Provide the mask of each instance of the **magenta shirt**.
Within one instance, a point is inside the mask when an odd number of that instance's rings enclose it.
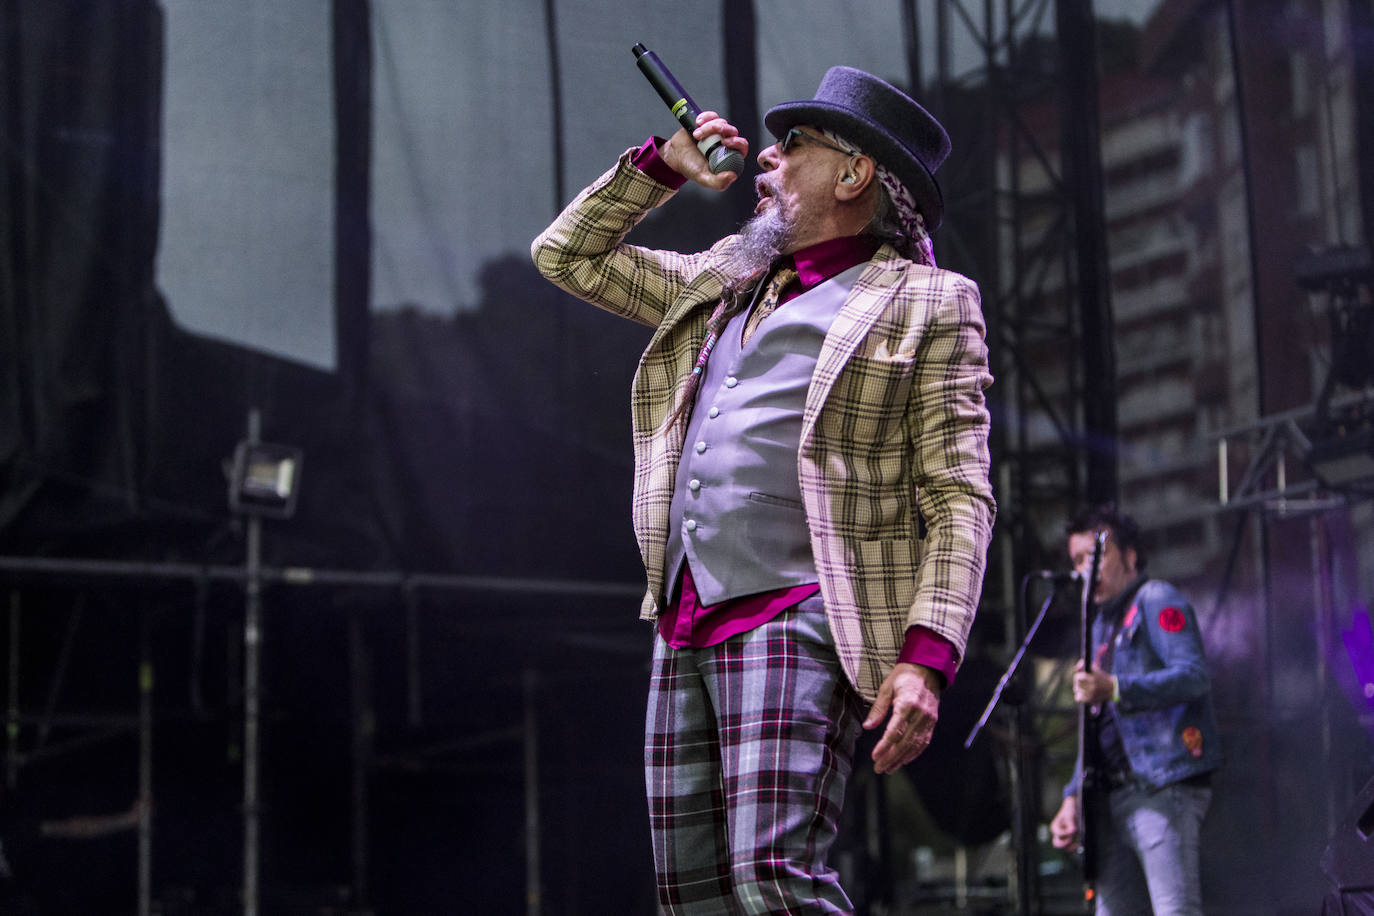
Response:
[[[731,599],[709,606],[701,604],[689,564],[685,562],[678,603],[665,609],[658,619],[659,633],[672,648],[699,648],[715,645],[732,636],[750,631],[819,591],[818,582]],[[879,243],[870,237],[853,236],[831,239],[800,250],[793,255],[799,278],[782,292],[780,302],[787,301],[873,256]],[[924,626],[909,627],[897,661],[923,665],[939,672],[947,684],[953,681],[959,658],[952,644],[941,635]],[[668,166],[657,153],[657,138],[650,137],[632,157],[633,164],[660,183],[676,189],[686,180]]]

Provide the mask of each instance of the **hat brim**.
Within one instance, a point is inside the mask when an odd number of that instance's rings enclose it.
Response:
[[[931,172],[909,149],[852,109],[830,102],[810,100],[783,103],[773,107],[765,114],[764,125],[774,137],[780,139],[792,127],[803,124],[829,129],[853,143],[894,173],[912,194],[930,232],[934,231],[942,221],[944,205],[941,191]]]

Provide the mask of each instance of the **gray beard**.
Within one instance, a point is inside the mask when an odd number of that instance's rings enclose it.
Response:
[[[746,222],[739,231],[736,245],[732,248],[725,266],[729,274],[738,281],[746,281],[765,271],[772,262],[780,256],[794,228],[794,222],[783,212],[783,208],[775,204]]]

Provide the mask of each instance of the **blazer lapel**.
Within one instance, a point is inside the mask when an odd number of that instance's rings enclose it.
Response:
[[[828,398],[835,382],[856,349],[890,303],[895,280],[905,269],[905,262],[894,258],[880,260],[875,255],[858,279],[829,330],[821,349],[804,408],[801,442],[806,443],[811,436],[818,414]],[[895,254],[885,247],[879,253]]]
[[[684,321],[693,315],[698,309],[705,308],[707,316],[723,294],[725,282],[722,274],[713,269],[708,269],[697,276],[669,307],[662,321],[652,335],[645,352],[651,352]]]

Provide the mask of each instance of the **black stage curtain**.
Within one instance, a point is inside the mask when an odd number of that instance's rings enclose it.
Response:
[[[328,373],[183,332],[174,325],[152,279],[157,244],[163,23],[159,4],[134,0],[96,4],[2,0],[5,53],[0,54],[5,151],[0,220],[0,554],[220,561],[235,558],[222,464],[245,433],[249,408],[261,411],[263,439],[300,446],[306,453],[298,516],[269,530],[268,561],[360,568],[638,581],[641,577],[629,524],[628,387],[647,331],[601,314],[548,286],[520,256],[486,265],[479,302],[449,319],[402,309],[372,317],[368,308],[370,90],[366,0],[336,0],[334,7],[336,162],[336,315],[340,369]]]
[[[244,559],[243,527],[229,516],[223,463],[245,432],[249,408],[261,410],[263,440],[301,446],[305,455],[296,517],[265,523],[263,563],[360,571],[396,570],[489,576],[516,586],[500,592],[426,590],[417,601],[424,722],[408,720],[406,602],[398,589],[273,589],[266,596],[266,891],[297,883],[334,886],[362,880],[349,863],[352,746],[366,684],[375,703],[370,849],[377,898],[406,899],[406,912],[442,912],[465,891],[444,882],[486,875],[464,901],[489,913],[523,899],[521,745],[520,668],[539,672],[540,757],[548,902],[642,895],[646,851],[638,742],[648,632],[635,618],[636,596],[590,597],[518,590],[531,577],[642,582],[630,525],[629,382],[648,331],[598,312],[549,286],[522,257],[488,265],[476,307],[448,319],[406,310],[369,315],[370,43],[367,0],[334,0],[337,372],[326,373],[176,328],[153,280],[158,245],[164,9],[153,0],[0,0],[0,129],[4,153],[0,191],[0,555],[30,557],[235,565]],[[102,659],[100,667],[72,665],[63,701],[79,693],[123,713],[138,641],[137,612],[151,620],[158,687],[156,883],[231,887],[238,874],[236,784],[240,591],[150,582],[87,585],[16,577],[2,584],[25,610],[23,695],[30,704],[52,687],[58,646],[81,601],[99,610],[71,628],[73,645]],[[133,750],[123,741],[108,754],[79,756],[25,775],[51,784],[58,799],[74,784],[107,786],[92,811],[129,804]],[[344,638],[353,619],[365,650]],[[106,671],[124,687],[101,694]]]
[[[55,523],[90,522],[132,510],[143,471],[141,440],[147,427],[148,358],[146,330],[152,309],[150,276],[156,237],[157,107],[161,47],[159,5],[145,0],[118,0],[97,4],[4,0],[0,111],[4,126],[3,183],[0,187],[0,382],[0,544],[33,547],[40,536],[27,527],[40,500],[52,499],[49,512]]]

